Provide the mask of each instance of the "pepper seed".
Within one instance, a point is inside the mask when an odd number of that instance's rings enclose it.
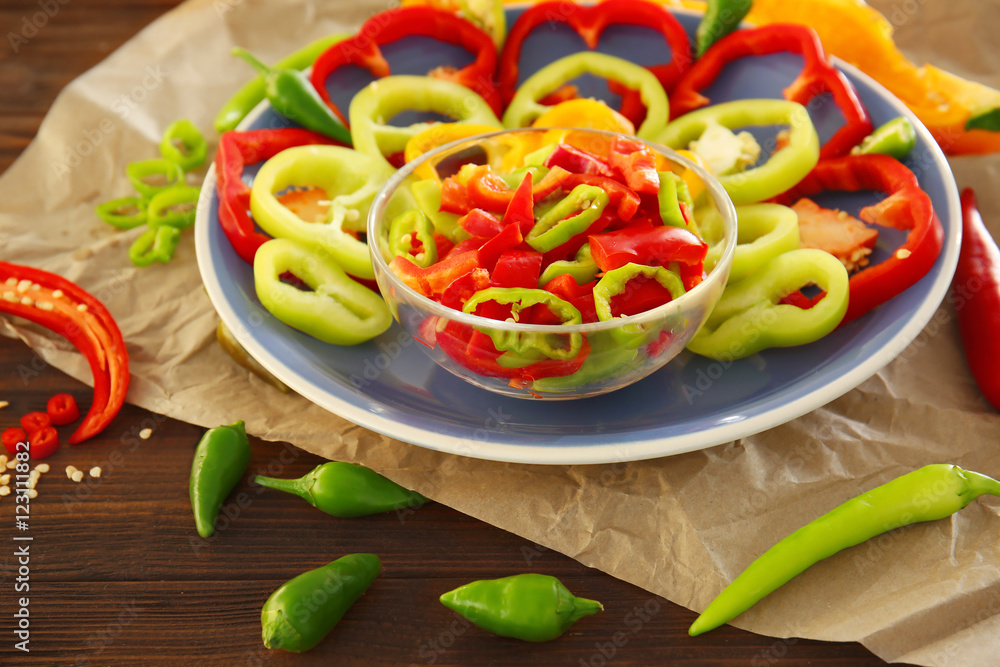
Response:
[[[33,488],[29,488],[29,489],[26,494],[28,498],[32,499],[37,498],[38,494],[37,490]]]
[[[145,428],[140,431],[139,436],[141,439],[146,440],[150,438],[153,432],[151,428]]]
[[[5,486],[0,486],[0,497],[6,496],[10,494],[10,489],[8,486],[4,485]]]
[[[102,471],[100,467],[95,466],[90,469],[89,473],[91,477],[97,478],[101,477]]]
[[[4,400],[0,400],[0,410],[9,406],[9,401]]]
[[[73,474],[78,471],[77,470],[74,466],[71,465],[67,466],[65,471],[67,476],[67,478],[72,479]]]
[[[5,486],[9,484],[10,479],[10,475],[8,474],[3,474],[5,475],[0,475],[0,485],[4,485]]]
[[[50,468],[49,463],[40,463],[35,466],[35,470],[37,470],[41,473],[45,473],[49,472]]]
[[[81,482],[84,477],[84,472],[77,470],[71,474],[71,480],[78,483]]]
[[[61,289],[57,289],[52,292],[52,297],[57,299],[62,297],[64,293]]]

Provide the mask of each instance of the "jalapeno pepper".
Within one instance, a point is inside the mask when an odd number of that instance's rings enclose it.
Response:
[[[99,204],[95,209],[95,213],[103,220],[109,224],[120,229],[131,229],[146,224],[148,216],[147,205],[140,197],[124,197]]]
[[[128,255],[133,264],[140,267],[150,266],[154,261],[166,263],[171,260],[180,240],[181,230],[168,225],[151,227],[137,238],[129,248]]]
[[[553,62],[538,71],[521,84],[503,115],[503,125],[508,128],[526,127],[547,110],[539,101],[567,81],[588,73],[619,82],[633,89],[638,89],[647,110],[646,118],[637,131],[638,137],[651,138],[666,125],[669,117],[669,106],[664,88],[654,75],[644,68],[626,60],[605,54],[587,51],[567,56]]]
[[[828,61],[816,32],[808,26],[787,24],[773,24],[756,28],[739,30],[728,35],[720,40],[694,64],[678,83],[671,95],[671,109],[675,119],[708,104],[710,100],[699,92],[709,86],[730,62],[749,55],[764,55],[785,51],[801,55],[804,61],[803,69],[796,79],[784,92],[785,99],[805,105],[821,94],[830,93],[845,119],[845,124],[822,147],[822,157],[842,156],[872,131],[870,118],[849,80]]]
[[[126,170],[127,175],[134,188],[139,192],[143,199],[147,201],[157,193],[184,183],[184,173],[180,165],[173,161],[165,159],[154,159],[134,162],[127,165]]]
[[[197,531],[202,538],[210,537],[214,532],[215,522],[224,500],[236,486],[249,465],[251,452],[243,421],[239,421],[231,425],[212,428],[204,433],[197,446],[192,464],[189,484],[191,503]]]
[[[780,100],[761,99],[727,102],[691,112],[673,121],[659,133],[657,141],[675,149],[685,148],[702,134],[712,122],[731,129],[752,125],[789,125],[789,144],[770,156],[766,164],[735,174],[716,176],[735,204],[745,204],[763,201],[787,190],[803,179],[816,164],[819,158],[819,138],[806,110],[798,103]]]
[[[547,575],[527,573],[499,579],[475,581],[441,595],[441,603],[486,630],[500,636],[516,638],[526,641],[543,642],[557,638],[579,619],[604,610],[600,602],[574,596],[558,579]]]
[[[69,340],[86,358],[93,374],[94,386],[93,402],[80,425],[67,441],[71,444],[79,443],[99,433],[110,424],[124,403],[129,382],[128,354],[118,326],[103,304],[76,284],[59,276],[43,270],[0,261],[0,313],[22,317],[45,327]]]
[[[326,80],[341,66],[351,64],[360,66],[378,78],[390,76],[391,70],[379,47],[409,36],[426,36],[463,47],[475,56],[475,61],[458,70],[442,68],[434,74],[476,92],[496,115],[501,111],[500,95],[492,81],[497,61],[497,51],[491,37],[471,23],[448,12],[429,7],[413,6],[382,11],[365,22],[354,36],[332,46],[315,60],[310,78],[315,89],[326,104],[342,121],[347,122],[343,115],[332,101],[326,88]]]
[[[392,316],[384,301],[378,295],[349,277],[324,248],[289,239],[275,239],[261,246],[254,260],[254,281],[256,293],[263,306],[282,322],[325,342],[340,345],[354,345],[368,340],[386,331],[392,323]],[[282,281],[282,277],[288,271],[310,289],[304,290]]]
[[[191,171],[199,168],[204,164],[207,153],[207,144],[203,135],[189,119],[182,119],[172,123],[167,127],[161,140],[159,149],[163,158],[175,162],[185,171]]]

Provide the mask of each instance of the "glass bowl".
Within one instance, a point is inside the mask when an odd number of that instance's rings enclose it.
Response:
[[[418,205],[409,188],[422,179],[454,175],[464,163],[501,165],[512,150],[529,142],[540,145],[557,132],[579,148],[607,146],[615,133],[573,128],[526,128],[479,135],[440,146],[407,163],[390,178],[373,200],[367,223],[368,242],[377,283],[392,314],[436,364],[475,386],[505,396],[550,400],[565,400],[596,396],[628,386],[663,367],[683,350],[712,312],[726,284],[737,242],[736,214],[732,202],[719,182],[694,162],[661,145],[645,142],[658,157],[659,169],[675,167],[690,170],[703,185],[705,194],[696,199],[696,218],[713,209],[722,220],[721,255],[702,282],[680,296],[652,310],[594,323],[543,325],[496,320],[452,309],[414,290],[390,269],[392,255],[388,248],[389,228],[393,218]],[[573,356],[574,362],[531,355],[497,364],[494,341],[526,341],[547,341],[547,349]],[[515,344],[507,350],[524,350]]]

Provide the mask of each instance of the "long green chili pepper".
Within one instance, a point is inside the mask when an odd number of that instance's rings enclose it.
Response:
[[[293,578],[274,591],[263,606],[261,614],[262,638],[266,648],[298,652],[308,651],[321,641],[341,619],[346,612],[365,592],[381,570],[381,560],[374,554],[350,554],[321,567],[308,571]]]
[[[254,482],[262,486],[298,495],[315,507],[331,515],[345,518],[371,515],[424,504],[428,500],[418,493],[408,490],[366,467],[344,462],[328,462],[318,466],[301,478],[292,480],[272,478],[258,475],[254,477]]]
[[[696,32],[696,56],[701,58],[711,45],[737,28],[752,7],[752,0],[707,0],[705,14],[698,26]]]
[[[266,95],[274,110],[280,114],[310,130],[324,134],[347,145],[351,145],[351,133],[325,104],[306,76],[299,70],[270,68],[244,49],[237,47],[231,52],[246,61],[264,77]]]
[[[266,97],[265,75],[257,75],[236,92],[220,109],[214,121],[214,127],[219,134],[232,130]],[[274,68],[302,70],[310,66],[320,54],[333,45],[352,35],[348,33],[337,33],[317,40],[288,55],[275,63]]]
[[[205,432],[197,446],[192,464],[190,479],[190,498],[197,530],[201,537],[206,538],[213,534],[216,519],[223,502],[239,481],[249,464],[251,452],[243,421],[239,421],[231,425],[212,428]]]
[[[579,619],[603,610],[601,603],[593,600],[575,597],[558,579],[548,575],[526,573],[499,579],[475,581],[443,594],[440,598],[441,603],[486,630],[501,636],[536,642],[543,642],[557,638]]]
[[[897,478],[850,500],[796,531],[772,547],[755,561],[714,599],[689,628],[689,635],[695,636],[713,629],[731,620],[813,564],[842,550],[894,529],[914,523],[945,518],[964,508],[978,497],[985,494],[1000,496],[1000,481],[947,463],[926,466]]]

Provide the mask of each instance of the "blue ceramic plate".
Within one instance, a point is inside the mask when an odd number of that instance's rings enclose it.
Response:
[[[639,460],[700,449],[737,439],[785,423],[848,392],[892,360],[919,334],[945,296],[957,262],[961,228],[957,189],[945,158],[928,133],[898,100],[869,78],[849,66],[842,68],[857,88],[877,125],[901,114],[909,114],[919,128],[918,146],[908,162],[932,200],[946,231],[943,253],[923,281],[874,311],[817,342],[803,347],[768,351],[728,365],[685,353],[642,382],[604,396],[576,401],[543,402],[502,397],[473,387],[432,363],[397,324],[377,339],[356,347],[332,347],[281,324],[266,312],[255,297],[251,268],[236,256],[218,223],[214,170],[208,173],[199,206],[196,239],[199,266],[208,294],[226,325],[240,334],[250,354],[297,392],[326,409],[367,428],[427,448],[485,459],[542,464],[579,464]],[[776,96],[799,73],[801,58],[788,54],[743,59],[729,67],[707,92],[713,101]],[[422,38],[407,38],[384,50],[396,74],[422,74],[445,62],[460,66],[471,58],[461,50]],[[670,59],[662,39],[642,28],[612,25],[602,38],[601,50],[645,65]],[[526,40],[521,65],[522,79],[549,62],[584,47],[572,30],[555,25]],[[352,95],[370,80],[361,69],[350,69],[337,75],[332,99],[345,110]],[[811,110],[823,141],[839,127],[843,118],[831,102]],[[244,128],[277,127],[287,123],[263,104]],[[878,195],[844,195],[821,202],[855,212]],[[882,234],[873,262],[887,256],[903,237],[887,232]],[[699,16],[677,13],[687,30],[693,35]],[[599,82],[583,81],[580,86],[586,94],[603,93]],[[507,16],[512,22],[520,10],[511,9]]]

